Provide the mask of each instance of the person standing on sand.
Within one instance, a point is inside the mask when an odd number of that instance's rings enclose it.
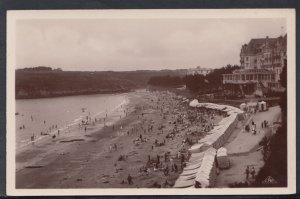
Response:
[[[34,133],[31,137],[31,141],[33,145],[34,144],[34,140],[35,136]]]
[[[181,154],[181,164],[185,161],[185,157],[184,154]]]
[[[253,166],[251,170],[251,175],[254,180],[255,174],[255,170]]]
[[[246,175],[246,180],[248,180],[249,176],[249,171],[250,173],[249,168],[249,167],[248,165],[245,171]]]
[[[168,156],[166,152],[165,151],[164,158],[165,162],[167,162],[167,156]]]
[[[133,184],[132,178],[130,174],[129,173],[127,178],[128,184],[131,184],[129,185]]]
[[[171,169],[173,172],[174,162],[173,158],[170,158]]]

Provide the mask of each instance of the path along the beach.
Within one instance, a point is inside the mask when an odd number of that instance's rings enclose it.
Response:
[[[254,167],[256,172],[264,165],[263,156],[261,150],[259,150],[259,143],[264,136],[269,136],[276,131],[273,129],[273,122],[280,120],[281,111],[279,106],[270,107],[268,111],[264,112],[258,112],[249,118],[248,122],[254,121],[257,125],[257,133],[258,134],[254,135],[250,132],[245,132],[244,127],[240,122],[236,130],[232,133],[227,142],[224,146],[227,150],[228,155],[230,162],[230,168],[228,169],[220,170],[216,183],[216,187],[228,187],[229,184],[237,182],[246,182],[246,175],[245,170],[247,166]],[[268,128],[261,128],[261,123],[265,120],[269,121],[270,127]]]

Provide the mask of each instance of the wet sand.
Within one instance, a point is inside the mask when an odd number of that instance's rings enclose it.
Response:
[[[154,187],[171,187],[181,171],[181,154],[187,159],[188,157],[186,150],[191,145],[183,142],[187,137],[193,142],[195,142],[204,136],[205,132],[194,132],[194,129],[199,127],[200,122],[191,123],[189,117],[188,103],[182,103],[183,100],[170,93],[153,93],[144,91],[140,91],[129,94],[129,104],[123,107],[114,116],[119,119],[114,124],[103,128],[103,124],[89,125],[85,134],[81,129],[71,129],[70,135],[75,131],[76,136],[64,137],[34,145],[19,153],[16,158],[16,188],[121,188],[130,187],[134,188],[139,187],[147,188]],[[221,116],[216,116],[212,119],[208,119],[208,123],[216,123],[221,120]],[[129,185],[127,178],[130,173],[133,183]],[[177,171],[171,169],[172,163],[177,165]],[[159,163],[154,170],[154,166],[159,158]],[[166,167],[169,167],[169,173],[164,172]]]

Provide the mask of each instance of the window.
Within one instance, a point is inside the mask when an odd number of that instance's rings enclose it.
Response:
[[[245,79],[245,75],[242,75],[242,79],[244,82]]]
[[[275,81],[275,74],[273,74],[271,75],[272,81]]]

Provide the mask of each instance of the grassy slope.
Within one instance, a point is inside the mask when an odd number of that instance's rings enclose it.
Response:
[[[83,94],[105,93],[124,92],[134,89],[146,87],[148,81],[151,76],[170,75],[184,75],[177,71],[166,70],[162,71],[140,71],[118,72],[105,71],[103,72],[88,72],[66,71],[32,71],[18,70],[16,73],[16,98],[36,98]]]

